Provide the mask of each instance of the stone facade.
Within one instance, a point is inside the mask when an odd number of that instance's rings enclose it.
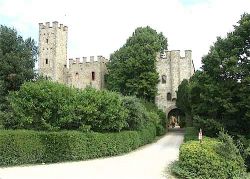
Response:
[[[176,102],[178,86],[180,85],[183,79],[188,79],[193,75],[195,70],[194,67],[192,59],[192,54],[191,50],[185,50],[185,56],[181,58],[180,51],[178,50],[166,51],[166,50],[162,53],[157,55],[156,62],[157,71],[159,74],[159,82],[157,86],[158,92],[155,101],[158,107],[163,110],[167,113],[171,110],[175,108],[175,102]]]
[[[52,28],[49,22],[48,21],[45,25],[42,23],[39,24],[39,73],[43,74],[43,76],[45,76],[50,77],[53,81],[57,81],[63,84],[65,80],[64,75],[65,68],[67,56],[67,42],[68,28],[62,24],[58,27],[58,22],[53,22]]]
[[[39,22],[39,74],[43,76],[51,79],[54,81],[78,88],[84,88],[87,86],[91,86],[97,89],[101,89],[104,88],[104,76],[106,72],[106,65],[107,59],[101,56],[96,57],[92,56],[88,58],[86,57],[71,59],[67,60],[67,46],[68,28],[61,23],[58,27],[58,22],[53,22],[51,27],[49,21],[44,24]]]
[[[78,58],[72,59],[74,58],[67,59],[67,45],[68,27],[61,24],[58,27],[58,22],[53,22],[51,27],[49,21],[44,24],[39,22],[39,74],[52,79],[52,80],[78,88],[84,88],[88,86],[91,86],[97,89],[103,89],[105,86],[104,81],[104,77],[107,72],[106,63],[108,60],[101,56],[93,57],[95,56]],[[171,109],[175,108],[176,94],[179,85],[183,79],[189,79],[194,73],[194,68],[190,50],[185,50],[185,57],[181,57],[179,50],[175,50],[171,51],[164,51],[164,53],[158,54],[156,60],[156,64],[159,75],[158,94],[156,97],[155,101],[159,108],[163,109],[167,114]]]
[[[90,58],[84,57],[83,58],[69,59],[69,68],[67,72],[67,78],[66,84],[79,88],[84,88],[88,86],[91,86],[97,89],[102,89],[105,87],[104,80],[104,75],[107,73],[106,66],[107,59],[101,56],[96,56],[98,57],[91,56]]]

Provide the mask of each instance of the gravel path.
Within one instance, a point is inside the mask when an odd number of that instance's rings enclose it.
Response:
[[[147,145],[135,151],[121,156],[77,162],[72,162],[55,164],[43,165],[28,166],[18,167],[0,168],[0,179],[100,179],[162,179],[166,178],[164,171],[166,169],[167,165],[178,158],[179,147],[183,140],[183,132],[178,129],[170,132],[155,143]]]

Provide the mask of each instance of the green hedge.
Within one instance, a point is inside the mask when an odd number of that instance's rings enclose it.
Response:
[[[0,166],[16,165],[25,164],[40,163],[44,162],[47,163],[77,160],[82,160],[95,158],[108,156],[112,156],[128,152],[148,143],[154,141],[156,134],[156,128],[154,124],[149,123],[142,129],[138,131],[125,131],[117,133],[86,133],[75,131],[48,132],[44,132],[25,130],[0,130]]]
[[[155,104],[147,101],[143,99],[140,99],[141,104],[143,104],[146,109],[149,113],[150,117],[149,118],[154,120],[157,130],[157,136],[160,136],[165,134],[166,132],[166,121],[167,123],[166,113],[162,110],[158,108]]]
[[[184,138],[184,142],[186,142],[192,140],[197,140],[198,142],[198,134],[199,132],[196,128],[192,127],[186,127],[185,129]]]
[[[83,90],[79,90],[57,83],[51,81],[41,80],[42,81],[31,82],[27,82],[22,85],[19,91],[9,93],[8,99],[10,110],[13,114],[13,117],[4,119],[4,125],[6,129],[21,129],[44,130],[50,131],[63,130],[76,130],[88,127],[94,132],[120,131],[128,126],[127,121],[129,111],[125,107],[122,100],[124,97],[116,93],[103,90],[102,91],[89,88]]]
[[[189,141],[183,144],[180,149],[179,161],[174,164],[171,169],[174,174],[181,178],[197,179],[208,178],[217,178],[224,179],[233,178],[245,178],[245,169],[244,162],[241,156],[232,149],[229,153],[228,148],[231,145],[224,145],[227,143],[222,143],[215,139],[205,138],[201,144],[197,141]],[[224,156],[225,151],[228,151]]]
[[[210,137],[217,137],[218,134],[220,130],[221,130],[225,127],[222,124],[217,121],[218,120],[203,117],[199,116],[195,115],[197,116],[194,116],[193,121],[193,125],[197,130],[202,129],[204,135]]]
[[[81,90],[73,88],[57,83],[50,81],[42,81],[31,82],[27,82],[22,85],[19,91],[11,92],[8,97],[9,107],[9,113],[0,113],[0,117],[4,118],[3,123],[5,129],[24,129],[44,131],[75,130],[79,130],[85,132],[93,131],[96,132],[117,132],[129,130],[137,130],[141,128],[150,121],[153,121],[157,128],[157,134],[161,135],[165,133],[165,127],[166,115],[153,104],[148,108],[141,103],[140,100],[135,97],[125,97],[117,93],[104,90],[96,90],[92,88],[88,88]],[[151,113],[155,113],[152,116]]]

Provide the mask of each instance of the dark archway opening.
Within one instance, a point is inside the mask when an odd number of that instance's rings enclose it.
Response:
[[[175,108],[171,110],[170,110],[167,117],[168,121],[168,127],[173,128],[177,126],[183,127],[185,122],[185,115],[180,109],[176,108]]]

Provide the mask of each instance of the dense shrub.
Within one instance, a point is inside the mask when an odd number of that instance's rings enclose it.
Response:
[[[199,116],[194,116],[193,121],[193,125],[197,130],[202,129],[204,135],[211,137],[217,137],[217,136],[219,132],[223,127],[224,126],[215,120],[213,119],[206,119]]]
[[[247,171],[250,172],[250,138],[248,141],[248,145],[246,149],[245,148],[246,153],[245,158],[245,163],[247,167]]]
[[[16,165],[21,164],[40,163],[44,162],[47,163],[74,160],[82,160],[121,154],[135,149],[154,140],[156,135],[156,127],[151,123],[149,123],[139,131],[124,131],[117,133],[97,133],[93,132],[89,133],[84,133],[77,131],[46,132],[33,131],[29,130],[0,130],[0,166]]]
[[[60,84],[49,81],[42,80],[35,82],[29,82],[22,85],[19,91],[11,93],[8,98],[14,117],[5,119],[4,124],[5,128],[20,129],[48,130],[73,129],[80,129],[98,131],[119,131],[126,128],[128,125],[126,119],[128,119],[128,109],[125,108],[122,100],[122,96],[112,92],[104,91],[99,91],[92,89],[79,90]]]
[[[13,118],[7,118],[4,123],[5,127],[8,128],[34,129],[37,130],[54,130],[60,127],[59,120],[66,115],[65,113],[70,111],[65,110],[65,107],[73,103],[76,98],[76,90],[61,84],[48,81],[39,81],[37,82],[28,82],[21,86],[20,90],[16,92],[13,92],[9,95],[8,100],[14,114]]]
[[[245,164],[247,168],[247,171],[250,172],[250,139],[248,139],[244,136],[242,135],[239,135],[235,136],[234,140],[238,149],[239,149],[240,153],[242,157],[245,161]]]
[[[157,135],[157,131],[156,126],[152,123],[150,122],[147,124],[139,131],[138,132],[141,143],[141,145],[150,143],[151,142],[154,140],[156,135]]]
[[[124,97],[116,93],[107,91],[100,91],[90,88],[83,90],[79,90],[49,81],[40,80],[36,82],[28,82],[21,86],[20,91],[10,93],[8,100],[11,108],[10,113],[0,114],[4,118],[3,122],[5,129],[24,129],[37,130],[39,131],[15,130],[17,131],[5,130],[0,131],[0,166],[30,163],[55,162],[73,160],[80,160],[115,155],[130,151],[142,145],[152,142],[156,135],[164,134],[165,114],[154,106],[153,109],[147,110],[145,106],[141,104],[139,100],[134,97]],[[66,130],[76,130],[74,131],[64,131]]]
[[[236,147],[233,144],[230,138],[223,136],[223,140],[219,141],[215,139],[205,138],[201,144],[197,141],[189,141],[183,144],[180,149],[179,161],[175,163],[172,167],[172,172],[181,178],[188,178],[192,179],[205,178],[220,178],[224,179],[231,178],[245,178],[245,169],[244,162],[242,158],[239,154]]]
[[[180,115],[179,125],[181,129],[182,128],[186,127],[186,125],[187,122],[185,122],[189,120],[187,120],[185,115]],[[189,125],[187,125],[187,126],[191,126]]]
[[[124,106],[123,101],[123,97],[116,93],[103,90],[102,91],[96,90],[92,88],[88,88],[84,90],[79,90],[77,94],[77,99],[75,100],[75,104],[70,104],[72,106],[64,110],[69,109],[69,116],[65,116],[59,121],[62,125],[61,128],[71,129],[78,128],[82,126],[91,126],[91,130],[100,132],[111,131],[120,131],[128,126],[128,122],[127,122],[129,110]]]
[[[186,142],[192,140],[198,140],[198,134],[199,132],[196,128],[192,127],[186,127],[185,129],[184,138],[184,142]]]
[[[65,85],[44,80],[40,80],[36,82],[28,82],[21,86],[19,91],[11,93],[8,98],[12,112],[4,114],[4,127],[7,129],[21,129],[44,130],[50,131],[65,130],[78,130],[86,132],[90,131],[101,132],[129,130],[137,130],[143,127],[150,119],[149,113],[155,113],[151,116],[153,121],[157,128],[157,134],[160,135],[164,134],[165,130],[165,114],[154,106],[147,110],[136,97],[124,97],[116,93],[103,90],[96,90],[92,88],[87,88],[83,90],[79,90],[65,86]]]
[[[152,114],[153,112],[153,115],[151,115],[151,119],[152,117],[156,120],[154,122],[156,126],[157,136],[162,135],[166,133],[166,121],[167,123],[166,113],[165,113],[154,104],[145,100],[142,99],[140,100],[141,102],[145,107],[148,112]]]
[[[122,99],[124,107],[129,110],[129,112],[126,120],[128,124],[127,129],[133,130],[137,130],[143,127],[148,120],[149,120],[148,117],[147,113],[148,113],[146,109],[140,102],[138,98],[134,97],[127,96]]]

